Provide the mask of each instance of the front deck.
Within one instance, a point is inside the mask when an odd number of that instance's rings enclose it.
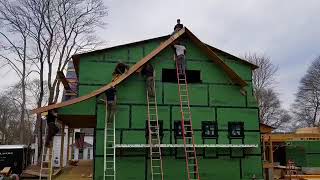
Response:
[[[63,169],[61,173],[54,178],[54,179],[59,180],[92,180],[93,178],[93,161],[91,160],[80,160],[77,166],[68,166]]]

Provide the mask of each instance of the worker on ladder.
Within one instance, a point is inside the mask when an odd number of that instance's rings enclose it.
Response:
[[[53,137],[59,132],[59,128],[56,126],[55,121],[56,123],[57,113],[53,110],[49,110],[47,116],[47,134],[45,144],[46,147],[48,148],[52,146]]]
[[[186,47],[184,46],[179,42],[177,42],[174,46],[176,58],[175,58],[178,68],[179,72],[177,73],[181,74],[185,73],[186,66],[185,57],[186,51]]]
[[[116,111],[116,88],[113,86],[105,92],[106,96],[107,106],[107,113],[108,111],[107,117],[107,121],[108,123],[112,122],[114,116]]]
[[[154,70],[153,66],[149,63],[147,63],[143,68],[141,72],[142,76],[146,77],[146,83],[148,94],[148,96],[152,98],[153,97],[155,96],[154,81]]]

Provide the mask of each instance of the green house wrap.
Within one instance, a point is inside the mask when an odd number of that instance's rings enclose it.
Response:
[[[178,41],[186,47],[186,56],[187,76],[190,81],[188,86],[195,144],[197,152],[200,178],[204,180],[236,180],[257,178],[263,180],[263,170],[261,156],[259,120],[257,103],[253,95],[252,78],[252,72],[257,66],[209,45],[203,43],[185,27],[173,36],[165,36],[90,52],[73,56],[73,61],[78,79],[78,98],[53,105],[34,110],[34,112],[41,112],[50,109],[58,109],[59,118],[72,128],[95,128],[94,159],[94,180],[103,180],[104,172],[104,152],[105,112],[104,91],[115,85],[117,91],[117,109],[115,118],[116,170],[116,180],[134,180],[151,179],[148,139],[146,135],[147,109],[146,86],[145,80],[139,72],[145,63],[149,63],[154,67],[155,73],[156,98],[158,109],[158,118],[163,124],[163,133],[161,142],[164,179],[173,180],[187,179],[183,145],[183,140],[176,135],[175,122],[181,121],[179,93],[176,78],[171,72],[175,70],[174,52],[172,45]],[[131,69],[112,82],[114,67],[120,62],[128,64]]]

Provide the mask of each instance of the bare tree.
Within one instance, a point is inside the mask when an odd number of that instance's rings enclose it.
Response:
[[[288,111],[282,108],[281,107],[281,103],[278,94],[274,91],[275,80],[275,76],[279,68],[271,62],[270,58],[264,55],[259,55],[255,53],[249,53],[243,57],[250,62],[260,67],[255,69],[252,76],[253,82],[254,94],[257,100],[259,106],[260,112],[259,116],[260,118],[260,122],[270,125],[277,128],[282,124],[288,122],[291,118]]]
[[[21,132],[19,131],[24,131],[23,132],[26,137],[25,137],[23,142],[22,143],[26,144],[30,144],[32,139],[32,119],[30,119],[30,114],[29,114],[27,109],[24,111],[26,111],[24,119],[24,125],[22,130],[21,129],[20,124],[20,120],[19,122],[21,111],[20,113],[21,101],[22,101],[21,94],[21,88],[19,84],[16,85],[11,87],[5,91],[0,95],[0,130],[4,136],[3,137],[2,142],[6,144],[12,144],[21,143],[20,138],[21,137],[17,136]]]
[[[0,96],[0,132],[2,133],[2,137],[1,142],[4,144],[8,144],[12,143],[12,140],[10,138],[10,134],[11,134],[8,130],[10,122],[12,121],[16,121],[19,117],[17,116],[19,113],[15,104],[11,101],[12,100],[5,95],[3,94],[1,95]]]
[[[269,88],[270,89],[262,89],[258,95],[259,102],[260,102],[259,106],[260,110],[260,121],[273,127],[277,128],[282,124],[288,122],[291,118],[288,111],[281,108],[281,104],[277,93],[275,93],[273,89]]]
[[[13,5],[7,0],[2,0],[0,3],[0,19],[3,24],[2,28],[0,30],[0,41],[4,42],[1,48],[1,52],[0,56],[2,67],[7,66],[14,70],[19,78],[19,82],[21,90],[21,98],[22,98],[20,106],[20,121],[19,125],[20,129],[19,134],[20,143],[24,143],[24,121],[26,113],[26,81],[30,71],[30,64],[28,64],[28,51],[29,43],[28,39],[29,35],[30,23],[27,19],[27,13],[24,9],[17,5]]]
[[[275,79],[275,77],[274,77],[278,70],[278,67],[273,64],[268,56],[264,55],[260,55],[255,53],[249,53],[245,55],[244,58],[245,59],[254,64],[260,67],[255,70],[254,69],[253,78],[253,82],[255,91],[257,92],[262,89],[265,89],[270,88],[274,85]]]
[[[34,60],[39,76],[39,97],[37,103],[37,107],[41,107],[45,103],[44,100],[45,91],[48,91],[48,95],[46,101],[49,103],[53,103],[57,102],[60,92],[60,82],[55,75],[57,71],[63,71],[70,60],[72,54],[82,51],[94,48],[102,43],[102,41],[98,41],[95,35],[97,27],[102,27],[104,24],[102,19],[106,14],[106,9],[102,0],[24,0],[19,2],[29,11],[29,20],[32,25],[30,31],[31,37],[35,45],[34,51],[36,55]],[[38,136],[42,137],[42,124],[41,115],[37,114],[37,129],[39,129]],[[39,149],[41,149],[43,143],[41,138],[38,138]],[[45,70],[47,70],[46,83],[45,82]]]
[[[300,85],[297,92],[295,101],[292,107],[292,111],[294,112],[296,120],[300,122],[302,125],[306,125],[311,127],[318,126],[320,125],[320,69],[320,56],[316,58],[308,69],[306,73],[303,77],[300,82]]]

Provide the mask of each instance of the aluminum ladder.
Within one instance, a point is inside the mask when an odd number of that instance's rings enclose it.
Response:
[[[45,140],[41,142],[45,142],[42,146],[41,163],[39,175],[39,180],[40,180],[44,177],[45,177],[49,180],[53,179],[52,178],[53,168],[52,170],[53,154],[53,147],[48,147],[50,148],[45,147],[46,142],[44,141],[47,139],[48,127],[47,123],[45,123],[45,132],[44,137]],[[47,167],[44,167],[44,163],[48,164],[47,165]],[[44,174],[47,174],[47,176],[42,175]],[[46,173],[43,172],[45,171]],[[42,136],[41,138],[43,138]],[[48,155],[48,159],[47,157]],[[54,137],[53,138],[54,140]]]
[[[148,93],[148,88],[147,91],[147,102],[148,122],[148,135],[150,150],[150,160],[151,174],[152,180],[163,180],[163,168],[162,163],[161,148],[160,146],[161,142],[159,132],[160,131],[158,117],[158,113],[156,95],[156,91],[155,80],[153,80],[153,83],[154,97],[150,97]],[[154,76],[153,76],[155,79],[155,72],[153,72]]]
[[[116,178],[116,173],[115,160],[116,156],[115,141],[115,114],[113,117],[113,122],[108,122],[107,119],[108,115],[107,108],[107,100],[106,102],[106,106],[105,123],[104,142],[104,180],[115,180]]]
[[[192,117],[190,107],[190,101],[188,92],[188,88],[186,72],[179,69],[179,67],[176,58],[176,64],[177,76],[178,86],[180,101],[180,109],[182,120],[181,122],[184,146],[186,162],[186,167],[188,176],[188,180],[200,180],[200,178],[198,168],[198,163],[196,154],[196,150],[194,140],[194,134],[192,126]]]

